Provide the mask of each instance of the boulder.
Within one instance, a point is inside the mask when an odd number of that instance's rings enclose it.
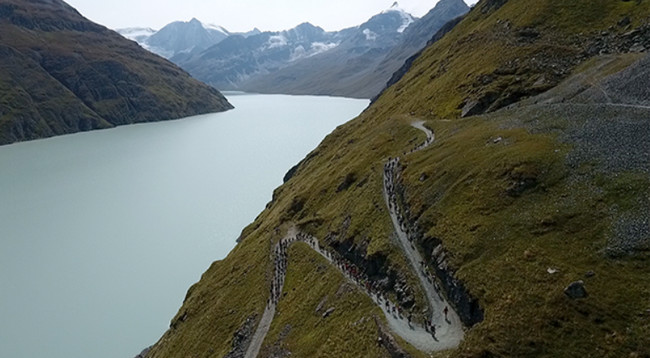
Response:
[[[330,308],[324,313],[322,317],[325,318],[326,318],[332,314],[335,310],[335,308],[331,307],[333,308]]]
[[[576,299],[580,299],[588,297],[588,294],[586,290],[584,285],[584,281],[579,280],[581,281],[572,282],[564,291],[564,292],[569,298],[574,300]]]

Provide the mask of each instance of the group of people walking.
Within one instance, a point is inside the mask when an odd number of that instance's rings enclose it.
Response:
[[[286,276],[288,261],[287,251],[289,246],[296,241],[296,237],[291,237],[282,240],[276,244],[274,251],[274,275],[270,290],[270,296],[267,303],[277,305],[281,296]]]
[[[401,173],[400,162],[400,157],[395,158],[389,158],[384,167],[384,186],[387,198],[390,214],[394,215],[401,230],[405,235],[409,242],[412,249],[415,250],[413,233],[416,232],[402,213],[397,199],[396,186],[396,182],[400,180]],[[440,287],[425,261],[420,261],[420,269],[422,273],[426,278],[429,283],[433,285],[436,292],[441,298]],[[434,339],[436,339],[436,325],[429,319],[425,317],[424,324],[425,330],[431,334]],[[412,153],[428,147],[434,140],[433,136],[427,136],[427,140],[423,143],[409,152],[404,154]],[[449,310],[446,306],[443,311],[445,319],[449,323],[447,315]]]
[[[282,290],[285,280],[288,260],[287,251],[290,245],[297,241],[306,243],[323,256],[341,271],[347,278],[353,282],[367,294],[374,301],[379,305],[385,307],[385,311],[390,313],[397,319],[406,319],[412,328],[412,313],[405,314],[405,309],[399,305],[392,302],[389,298],[385,297],[380,288],[378,282],[372,280],[360,269],[355,265],[342,257],[337,253],[333,251],[323,249],[315,237],[302,233],[298,233],[297,235],[286,238],[280,241],[276,246],[274,252],[274,259],[275,273],[270,290],[270,297],[267,303],[277,305],[282,294]]]
[[[339,269],[345,276],[359,287],[385,311],[397,319],[407,320],[409,327],[413,328],[413,312],[408,312],[399,305],[394,303],[384,295],[377,281],[372,280],[360,269],[354,264],[345,259],[335,251],[324,249],[316,238],[304,233],[297,233],[296,235],[285,238],[276,244],[274,251],[274,264],[275,272],[270,290],[269,304],[277,305],[281,297],[286,275],[288,258],[287,253],[288,247],[296,241],[305,242]],[[398,206],[396,190],[396,183],[400,178],[400,158],[390,158],[384,167],[384,183],[390,212],[396,216],[400,229],[405,233],[414,251],[413,237],[410,226]],[[430,319],[425,318],[423,324],[425,330],[430,333],[432,337],[436,340],[436,326]],[[426,263],[422,261],[420,269],[439,292],[439,288],[433,276],[428,269]],[[428,137],[426,142],[411,151],[412,152],[422,149],[433,142],[433,137]],[[448,308],[446,306],[444,312],[446,320]]]
[[[402,153],[405,155],[413,153],[421,150],[424,149],[434,142],[434,138],[431,136],[427,136],[427,138],[425,142],[416,147],[412,149],[408,152]]]
[[[395,158],[390,158],[384,167],[384,186],[388,200],[389,211],[395,214],[396,217],[401,230],[406,234],[408,239],[412,245],[413,237],[411,228],[405,217],[401,213],[398,203],[396,188],[396,184],[400,179],[401,174],[400,167],[400,157]]]
[[[395,215],[400,228],[405,234],[409,242],[412,249],[415,250],[414,239],[416,229],[412,229],[411,225],[402,213],[398,204],[396,190],[395,192],[396,185],[395,181],[400,179],[400,173],[399,169],[400,165],[400,158],[389,158],[384,168],[384,185],[387,197],[388,197],[388,206],[391,213]],[[440,296],[440,288],[435,278],[435,275],[431,273],[425,262],[421,260],[420,265],[420,269],[429,282],[434,285],[434,287]],[[433,138],[427,138],[427,144],[431,139]]]
[[[268,304],[277,305],[281,297],[287,270],[288,259],[287,250],[294,242],[305,242],[313,249],[323,256],[340,270],[345,276],[359,287],[376,303],[396,319],[406,320],[410,328],[414,330],[413,313],[394,303],[382,293],[377,282],[369,279],[365,273],[355,265],[342,257],[337,253],[333,251],[324,249],[315,237],[303,233],[299,233],[295,236],[291,236],[284,239],[277,243],[274,250],[274,262],[275,272],[270,290],[270,296],[268,300]],[[430,319],[425,318],[423,324],[425,330],[430,333],[433,338],[437,340],[436,335],[436,326]],[[445,306],[445,319],[446,317],[448,308]]]

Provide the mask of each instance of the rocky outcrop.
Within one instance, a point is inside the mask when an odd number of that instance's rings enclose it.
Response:
[[[140,353],[133,358],[146,358],[148,354],[152,347],[151,346],[147,348],[146,348]]]
[[[581,281],[572,282],[564,291],[565,295],[571,299],[576,300],[576,299],[580,299],[588,297],[588,294],[585,288],[584,281],[579,280]]]
[[[388,352],[391,358],[410,358],[411,356],[403,349],[399,345],[395,339],[390,333],[387,327],[386,328],[376,315],[374,318],[378,329],[378,337],[377,341],[379,345],[385,348]]]
[[[405,224],[407,231],[419,248],[427,267],[431,268],[449,302],[457,313],[465,326],[471,327],[478,323],[482,322],[484,318],[484,312],[478,300],[467,290],[462,281],[457,278],[455,270],[449,263],[448,258],[449,256],[443,245],[443,241],[437,238],[425,237],[421,226],[412,215],[406,197],[406,188],[401,181],[397,180],[395,186],[395,190],[399,205],[404,216]]]
[[[71,7],[59,0],[29,2],[14,0],[3,0],[0,10],[0,56],[2,63],[0,70],[0,145],[63,134],[113,127],[119,125],[164,120],[226,110],[232,107],[218,91],[192,78],[185,72],[166,60],[152,54],[114,32],[87,20]]]
[[[235,333],[233,337],[231,345],[232,347],[230,351],[224,358],[241,358],[245,357],[246,351],[252,339],[255,329],[257,321],[256,315],[249,316],[244,323]]]
[[[443,289],[446,293],[449,300],[453,305],[464,325],[471,327],[476,324],[482,322],[484,318],[484,313],[478,301],[468,291],[462,282],[456,278],[454,270],[449,264],[447,259],[448,255],[443,246],[441,240],[433,238],[427,238],[420,241],[423,246],[426,246],[425,252],[427,261],[434,263],[433,267],[436,277],[438,278]],[[426,250],[432,246],[435,247],[431,250]]]
[[[336,233],[331,233],[325,238],[324,242],[340,256],[361,270],[365,276],[383,292],[394,292],[399,304],[404,307],[408,308],[412,307],[415,302],[412,290],[408,286],[404,277],[390,267],[387,256],[378,253],[370,256],[366,256],[367,248],[360,244],[356,244],[352,238],[339,241],[341,236],[345,236],[344,232]]]

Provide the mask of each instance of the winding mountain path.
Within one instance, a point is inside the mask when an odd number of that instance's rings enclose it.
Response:
[[[296,242],[304,242],[342,272],[348,281],[356,285],[382,309],[391,331],[421,351],[430,352],[450,349],[458,346],[464,335],[462,324],[458,316],[437,288],[433,276],[429,274],[421,263],[424,262],[420,254],[410,242],[411,238],[396,199],[394,182],[399,178],[400,172],[399,158],[389,158],[384,170],[384,196],[398,240],[408,260],[418,277],[428,302],[430,313],[430,322],[424,326],[410,321],[399,307],[372,287],[359,269],[336,254],[321,247],[317,238],[300,232],[295,227],[290,229],[285,237],[275,246],[273,256],[275,269],[267,305],[246,353],[244,358],[254,358],[258,355],[273,320],[286,278],[287,258],[287,249]],[[411,125],[427,134],[425,142],[408,153],[412,153],[427,148],[435,139],[434,133],[424,126],[424,122],[416,122]]]
[[[435,278],[431,275],[423,264],[425,261],[412,242],[413,238],[406,224],[406,220],[400,210],[395,192],[395,182],[401,174],[400,158],[391,158],[386,165],[384,171],[384,196],[398,240],[415,273],[416,272],[422,288],[428,301],[431,314],[431,321],[437,327],[436,332],[437,341],[426,343],[434,350],[443,350],[458,346],[464,335],[463,327],[458,315],[446,301],[436,283]],[[415,122],[412,126],[423,131],[427,134],[427,140],[419,146],[413,149],[410,153],[416,152],[425,149],[435,141],[434,132],[424,126],[424,122]]]

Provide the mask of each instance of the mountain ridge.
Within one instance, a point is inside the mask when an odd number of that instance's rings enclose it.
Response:
[[[209,27],[195,19],[188,22],[175,22],[149,36],[141,32],[133,34],[131,29],[118,30],[126,36],[138,41],[143,47],[168,58],[201,80],[221,89],[265,93],[328,95],[361,98],[371,98],[376,96],[404,60],[422,48],[433,34],[448,21],[467,12],[469,8],[463,0],[442,0],[421,19],[415,18],[395,3],[388,9],[373,16],[361,25],[337,31],[328,32],[307,22],[285,31],[254,31],[244,34],[231,34],[222,27],[219,37],[210,41],[200,40],[209,36]],[[191,31],[192,24],[197,30]]]
[[[1,0],[0,5],[0,50],[3,60],[0,69],[0,145],[87,130],[108,128],[118,125],[184,117],[193,115],[225,110],[233,108],[218,91],[190,77],[187,73],[171,63],[144,50],[133,42],[124,39],[116,33],[100,25],[90,22],[63,1],[52,0],[29,3],[12,0]]]
[[[398,70],[406,59],[421,50],[438,30],[449,21],[466,13],[470,8],[461,0],[442,0],[422,18],[416,20],[401,33],[396,41],[387,43],[377,48],[371,48],[367,53],[352,59],[346,59],[345,51],[350,51],[350,46],[339,51],[334,50],[329,53],[325,53],[317,60],[313,58],[312,63],[299,62],[288,67],[253,80],[250,84],[244,85],[243,89],[253,91],[265,93],[318,94],[366,98],[372,98],[379,94],[394,72]],[[286,83],[287,78],[291,79],[290,83]]]

